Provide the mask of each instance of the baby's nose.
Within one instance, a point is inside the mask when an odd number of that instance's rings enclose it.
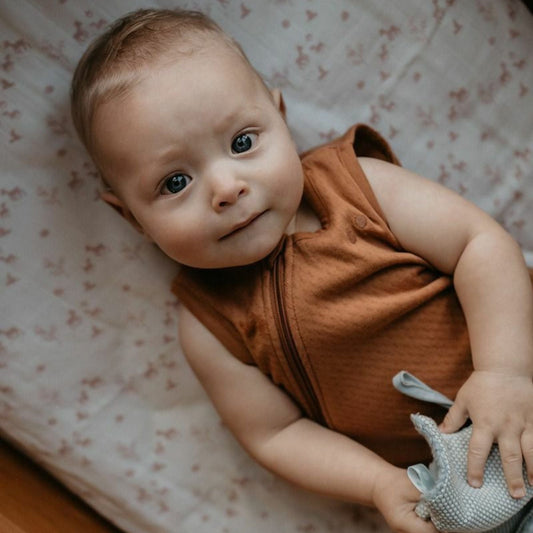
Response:
[[[247,183],[238,179],[225,177],[227,178],[217,180],[213,187],[212,207],[215,211],[219,212],[236,203],[239,199],[247,194],[249,189]]]

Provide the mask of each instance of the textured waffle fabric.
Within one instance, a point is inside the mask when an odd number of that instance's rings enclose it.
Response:
[[[384,376],[392,376],[404,367],[452,398],[472,371],[469,338],[464,316],[450,277],[438,272],[422,258],[403,249],[391,230],[358,160],[362,156],[376,157],[391,162],[397,161],[386,142],[368,126],[356,125],[340,138],[306,153],[302,157],[305,180],[304,197],[323,226],[318,232],[288,234],[267,258],[247,266],[222,269],[198,269],[182,267],[173,287],[180,300],[218,339],[242,363],[254,365],[291,396],[309,418],[352,438],[396,465],[405,467],[432,459],[427,444],[414,429],[408,418],[411,413],[420,412],[437,420],[446,412],[440,407],[397,394]]]
[[[417,514],[424,519],[430,519],[438,530],[444,532],[454,532],[529,533],[533,532],[533,486],[526,483],[527,492],[525,497],[519,500],[512,498],[508,493],[498,448],[495,444],[488,458],[485,470],[483,487],[475,489],[467,483],[467,451],[472,430],[471,425],[453,434],[442,434],[431,418],[421,415],[412,415],[411,418],[418,432],[424,436],[430,446],[434,459],[428,468],[420,464],[408,468],[408,476],[421,493],[422,497],[416,509]]]

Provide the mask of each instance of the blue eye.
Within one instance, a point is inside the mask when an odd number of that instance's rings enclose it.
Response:
[[[249,151],[252,147],[255,139],[257,135],[253,133],[244,133],[237,136],[233,141],[231,147],[232,152],[238,154]]]
[[[166,179],[163,185],[162,190],[162,194],[176,194],[182,191],[192,180],[190,176],[178,173],[173,175]]]

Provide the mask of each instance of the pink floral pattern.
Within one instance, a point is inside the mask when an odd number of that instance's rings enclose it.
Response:
[[[322,500],[291,487],[257,467],[238,447],[219,420],[183,359],[177,340],[176,303],[168,287],[177,268],[98,200],[97,174],[74,135],[68,112],[68,87],[72,71],[86,44],[113,19],[142,4],[123,0],[96,3],[85,0],[21,0],[0,5],[0,145],[2,165],[0,185],[0,430],[127,532],[309,532],[388,531],[382,519],[372,510]],[[403,0],[401,4],[374,0],[322,2],[318,0],[223,0],[159,1],[141,3],[163,7],[178,5],[205,10],[238,39],[268,84],[282,88],[294,137],[301,149],[332,139],[355,122],[368,122],[390,139],[404,165],[461,193],[497,218],[519,241],[527,254],[533,254],[533,18],[519,0],[431,1]]]

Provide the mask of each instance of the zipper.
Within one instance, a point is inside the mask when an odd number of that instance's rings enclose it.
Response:
[[[299,356],[297,348],[293,337],[290,328],[285,307],[283,303],[283,284],[284,280],[281,271],[281,261],[278,259],[275,263],[272,272],[272,279],[273,295],[275,303],[274,313],[276,322],[277,330],[280,338],[282,350],[290,367],[291,371],[299,385],[310,411],[309,415],[315,421],[324,425],[325,423],[324,417],[320,407],[318,399],[314,391],[309,377]]]

